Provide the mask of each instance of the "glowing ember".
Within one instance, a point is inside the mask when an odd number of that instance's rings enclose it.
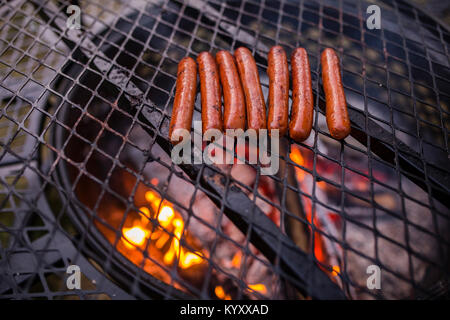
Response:
[[[263,284],[251,284],[253,285],[248,285],[248,287],[252,290],[256,291],[262,294],[267,294],[267,289],[265,285]]]
[[[197,264],[200,264],[203,260],[201,257],[195,254],[190,252],[186,252],[182,251],[182,256],[180,259],[180,266],[185,269]]]
[[[315,256],[318,261],[325,264],[327,259],[325,248],[319,232],[314,232],[314,238],[313,243],[314,247],[313,251]],[[321,228],[321,226],[316,213],[313,209],[311,203],[311,199],[307,197],[302,197],[306,214],[306,217],[309,223],[319,229]],[[299,147],[293,146],[290,155],[290,159],[297,164],[301,166],[305,166],[306,162],[304,157]],[[305,172],[302,168],[295,167],[295,172],[299,185],[303,192],[309,193],[305,181]],[[320,181],[316,183],[320,189],[324,190],[328,187],[325,181]],[[310,230],[312,229],[310,226]]]
[[[324,251],[325,251],[324,246],[321,239],[320,234],[317,232],[315,232],[314,235],[314,254],[317,260],[322,263],[326,263],[326,257]],[[315,222],[314,223],[317,227],[318,225],[318,223],[315,218],[314,220]]]
[[[239,268],[241,263],[242,253],[241,251],[238,251],[234,256],[231,263],[233,267],[238,268]]]
[[[126,224],[127,228],[123,228],[120,251],[140,266],[146,257],[143,251],[144,247],[148,254],[160,264],[170,267],[176,266],[185,281],[198,281],[205,270],[209,253],[207,249],[201,249],[200,242],[190,232],[185,222],[183,213],[177,210],[176,205],[163,198],[157,190],[147,189],[142,192],[141,196],[137,198],[139,203],[139,210],[134,211]],[[151,261],[145,261],[146,270],[165,282],[169,282],[169,277],[154,266]],[[242,251],[237,251],[230,256],[227,265],[235,270],[240,268],[243,256]],[[269,291],[265,284],[258,283],[249,286],[246,292],[251,294],[257,292],[266,295]],[[220,285],[214,288],[214,292],[218,299],[225,300],[231,300],[233,296]],[[143,199],[145,204],[141,205]],[[156,184],[157,180],[151,183]]]
[[[216,286],[215,289],[215,293],[218,298],[224,300],[231,300],[231,296],[225,293],[225,292],[222,286]]]
[[[184,229],[184,222],[179,212],[175,211],[171,203],[162,200],[159,194],[154,191],[150,190],[145,193],[145,198],[149,203],[148,207],[143,206],[139,208],[141,216],[140,225],[136,225],[131,228],[123,228],[123,242],[127,248],[134,249],[138,246],[142,246],[149,237],[152,242],[152,246],[164,252],[163,257],[163,262],[167,265],[172,265],[177,258],[180,269],[186,269],[204,262],[204,254],[201,252],[191,252],[180,246],[180,242]],[[142,226],[148,225],[151,218],[156,216],[160,226],[154,228],[151,232]]]
[[[334,266],[333,266],[332,270],[332,274],[333,276],[337,276],[340,272],[340,267],[336,265]]]
[[[183,229],[183,221],[180,219],[174,219],[173,222],[174,229],[173,234],[174,232],[175,237],[172,242],[172,244],[168,251],[164,257],[164,261],[167,265],[172,263],[175,256],[176,254],[178,259],[179,251],[179,240],[181,236]]]
[[[149,202],[151,206],[154,211],[158,211],[161,201],[161,199],[157,193],[153,191],[150,190],[145,193],[145,199]]]
[[[220,299],[224,299],[225,295],[225,294],[224,290],[222,286],[216,286],[215,291],[216,296]]]
[[[300,149],[299,149],[296,147],[292,147],[292,149],[290,153],[290,159],[295,163],[301,166],[305,166],[305,162],[304,158],[301,153]],[[296,176],[299,181],[303,181],[305,176],[305,172],[301,169],[297,167],[295,169]]]
[[[144,244],[147,237],[148,237],[149,233],[148,231],[138,226],[135,226],[131,228],[124,228],[123,231],[124,238],[123,242],[126,246],[130,248],[134,248],[136,246],[140,246]]]
[[[141,207],[139,209],[142,215],[141,216],[141,222],[144,226],[148,222],[151,215],[149,209],[146,207]]]
[[[150,212],[148,208],[146,207],[142,207],[138,209],[142,212],[140,213],[143,213],[146,217],[150,217]]]
[[[170,223],[171,222],[174,215],[174,212],[172,208],[168,206],[164,206],[160,211],[158,218],[159,223],[164,227],[167,227]]]
[[[152,239],[158,239],[155,245],[158,249],[162,249],[162,248],[165,244],[170,238],[170,235],[166,233],[156,232],[152,235]]]
[[[301,153],[299,149],[296,147],[292,147],[292,150],[290,154],[290,159],[294,162],[299,165],[304,166],[305,162],[304,158]]]

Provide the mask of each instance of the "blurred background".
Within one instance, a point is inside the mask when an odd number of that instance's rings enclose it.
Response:
[[[423,9],[432,14],[443,22],[448,26],[450,25],[450,1],[434,0],[412,0],[413,4],[414,3]]]

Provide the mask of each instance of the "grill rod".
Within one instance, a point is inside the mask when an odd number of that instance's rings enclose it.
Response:
[[[285,277],[302,293],[316,299],[345,299],[345,295],[340,289],[313,261],[309,255],[299,249],[253,202],[245,193],[235,186],[229,187],[223,180],[223,175],[202,165],[180,165],[181,169],[194,181],[199,181],[204,188],[214,193],[216,197],[206,193],[213,202],[220,206],[220,199],[224,199],[224,212],[231,221],[245,234],[251,228],[250,241],[273,264],[278,257],[282,271],[286,272]],[[149,115],[150,108],[144,108],[145,103],[155,108],[153,102],[146,100],[141,90],[127,79],[126,75],[116,66],[110,63],[108,58],[103,55],[82,31],[71,30],[63,31],[66,27],[55,21],[55,17],[59,16],[59,9],[51,3],[44,4],[41,0],[31,0],[32,4],[39,9],[39,13],[46,21],[50,21],[51,26],[61,33],[61,38],[68,47],[73,51],[72,56],[76,59],[85,63],[91,62],[95,68],[117,87],[123,90],[126,98],[132,107],[138,108],[143,107],[139,116],[142,122],[149,126],[142,126],[151,135],[156,135],[156,141],[166,153],[171,154],[172,147],[168,139],[168,132],[163,133],[158,129],[161,123]],[[47,15],[44,10],[48,11],[52,15]],[[128,82],[126,89],[123,85]]]

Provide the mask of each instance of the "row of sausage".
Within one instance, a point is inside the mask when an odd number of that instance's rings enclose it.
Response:
[[[222,131],[229,129],[253,129],[257,131],[261,129],[278,130],[281,137],[288,132],[291,138],[298,142],[306,140],[312,130],[314,104],[308,55],[304,48],[296,48],[291,55],[292,95],[291,117],[289,121],[289,69],[286,53],[281,46],[273,46],[268,55],[269,97],[268,101],[269,107],[268,115],[266,118],[266,108],[256,63],[249,49],[242,47],[235,50],[234,55],[227,51],[218,52],[215,58],[208,52],[203,52],[198,55],[197,60],[199,70],[202,114],[202,130],[215,129]],[[350,124],[341,76],[339,58],[333,49],[327,48],[321,54],[322,77],[326,103],[326,119],[331,136],[337,139],[343,139],[351,132]],[[190,132],[197,87],[197,64],[192,58],[186,57],[179,62],[177,75],[176,90],[169,133],[172,143],[180,141],[171,134],[177,129],[184,129]],[[223,117],[222,114],[222,90],[223,92]]]

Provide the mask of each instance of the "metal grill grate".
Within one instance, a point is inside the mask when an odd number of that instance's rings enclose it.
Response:
[[[0,14],[0,93],[2,109],[0,120],[0,279],[1,298],[221,298],[214,289],[220,285],[232,298],[329,298],[344,295],[348,298],[427,298],[448,294],[449,260],[449,159],[448,136],[450,104],[449,32],[439,23],[404,1],[376,1],[382,12],[382,30],[368,30],[365,26],[366,1],[158,1],[80,1],[83,30],[66,30],[66,1],[32,1],[1,1]],[[243,165],[228,173],[206,164],[177,167],[170,162],[167,134],[173,100],[177,63],[182,57],[246,46],[252,50],[260,72],[263,91],[267,98],[266,54],[275,43],[284,46],[288,53],[298,45],[306,48],[310,58],[315,99],[314,131],[304,144],[283,140],[280,154],[281,170],[276,176],[260,177],[259,168]],[[206,252],[202,257],[205,263],[193,271],[164,263],[156,255],[146,254],[154,244],[127,248],[122,231],[142,216],[148,190],[155,192],[165,201],[170,202],[186,223],[179,243],[185,250]],[[321,89],[319,55],[325,47],[334,47],[340,56],[352,123],[352,136],[341,143],[331,138],[325,125],[323,93]],[[81,290],[68,290],[65,284],[66,270],[69,264],[79,265],[84,275]],[[382,268],[382,290],[368,290],[366,268],[370,265]],[[175,231],[162,228],[158,220],[149,216],[145,222],[173,238]],[[199,98],[193,120],[200,119]],[[237,268],[230,257],[242,257]],[[253,285],[263,283],[265,291]]]

